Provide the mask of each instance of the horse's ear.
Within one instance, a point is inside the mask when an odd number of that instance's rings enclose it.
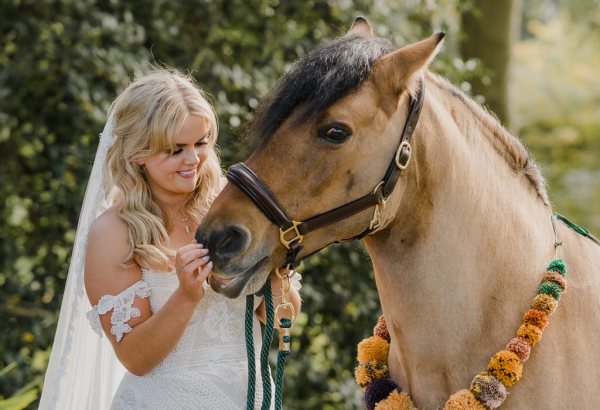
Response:
[[[365,17],[359,16],[354,21],[351,27],[345,36],[352,35],[358,35],[368,37],[373,35],[373,29],[368,21]]]
[[[388,90],[399,92],[407,89],[413,96],[418,86],[418,80],[422,71],[426,69],[441,47],[445,33],[441,32],[426,39],[399,49],[380,58],[374,66],[374,73],[376,81]]]

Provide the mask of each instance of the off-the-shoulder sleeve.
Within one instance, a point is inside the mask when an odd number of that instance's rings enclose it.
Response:
[[[298,291],[300,290],[302,286],[301,281],[302,277],[300,273],[293,271],[291,275],[290,276],[290,283],[291,287]]]
[[[138,317],[142,314],[139,309],[132,306],[136,295],[137,297],[146,298],[150,295],[150,289],[146,282],[140,280],[117,295],[105,295],[101,297],[97,305],[87,312],[87,317],[93,329],[102,337],[102,331],[100,319],[100,315],[105,314],[112,310],[111,321],[111,332],[116,338],[117,343],[122,339],[124,334],[129,332],[133,329],[126,323],[133,317]]]

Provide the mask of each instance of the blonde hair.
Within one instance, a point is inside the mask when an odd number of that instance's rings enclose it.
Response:
[[[165,207],[154,198],[145,177],[143,167],[135,161],[161,152],[172,152],[174,148],[174,137],[178,135],[188,115],[203,117],[209,125],[209,154],[201,169],[197,185],[184,206],[183,211],[199,222],[222,187],[223,176],[216,145],[218,126],[215,112],[204,93],[191,78],[171,69],[160,69],[134,81],[114,101],[109,115],[113,115],[115,141],[108,153],[104,176],[105,192],[112,206],[116,207],[119,215],[128,225],[130,250],[122,266],[127,266],[134,262],[143,267],[167,270],[175,253],[168,248],[169,237],[168,232],[173,223]]]

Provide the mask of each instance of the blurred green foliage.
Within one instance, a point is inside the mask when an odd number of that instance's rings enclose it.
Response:
[[[448,32],[446,47],[431,67],[468,90],[469,80],[486,69],[459,57],[460,12],[472,4],[469,0],[413,0],[402,2],[374,0],[306,0],[208,0],[192,2],[159,0],[5,0],[0,3],[0,123],[0,264],[0,396],[0,409],[15,409],[8,400],[28,402],[40,387],[55,328],[80,206],[107,108],[133,75],[164,65],[190,71],[212,97],[220,118],[220,140],[224,167],[246,157],[250,151],[243,134],[254,108],[288,66],[315,44],[344,33],[356,15],[368,15],[378,35],[387,36],[399,46],[441,30]],[[527,40],[519,45],[515,81],[522,135],[551,178],[551,193],[557,209],[599,232],[600,228],[598,152],[600,148],[597,82],[591,71],[599,62],[597,14],[580,12],[598,1],[580,0],[567,4],[558,1],[530,0],[526,8]],[[292,409],[335,409],[360,407],[361,393],[352,379],[357,342],[368,334],[380,312],[369,259],[359,243],[333,246],[307,260],[302,267],[304,308],[293,329],[293,352],[288,363],[285,384],[285,405]],[[562,16],[547,10],[550,4],[558,11],[570,6]],[[556,23],[566,35],[555,35]]]

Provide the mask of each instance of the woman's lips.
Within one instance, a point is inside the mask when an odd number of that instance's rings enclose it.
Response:
[[[192,170],[177,171],[177,174],[184,178],[193,178],[196,174],[196,169],[190,169]]]

